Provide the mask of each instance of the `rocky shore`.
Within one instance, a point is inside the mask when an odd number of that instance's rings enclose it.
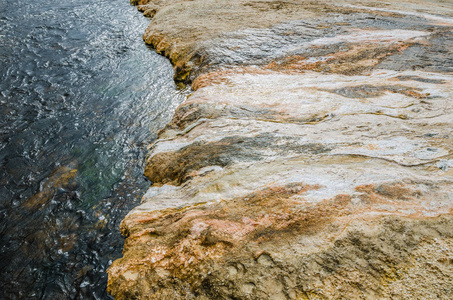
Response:
[[[138,206],[122,221],[121,232],[127,237],[122,257],[110,266],[108,290],[117,299],[453,299],[453,3],[449,1],[340,1],[160,0],[137,0],[138,9],[152,20],[143,39],[173,62],[176,81],[191,85],[194,91],[176,111],[173,118],[150,147],[145,174],[153,183]]]

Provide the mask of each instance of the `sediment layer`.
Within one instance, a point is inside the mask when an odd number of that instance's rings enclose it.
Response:
[[[347,1],[248,1],[192,0],[152,1],[140,0],[135,3],[151,21],[143,39],[170,59],[175,67],[175,80],[191,84],[194,91],[176,111],[170,123],[159,132],[159,137],[150,147],[145,174],[153,183],[140,204],[122,222],[121,231],[127,237],[122,258],[115,261],[109,269],[109,292],[118,299],[453,299],[453,4],[442,1],[399,1],[395,2]]]

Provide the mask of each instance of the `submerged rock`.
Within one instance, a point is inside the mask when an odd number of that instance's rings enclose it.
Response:
[[[127,237],[122,258],[115,261],[109,269],[109,292],[117,299],[448,299],[453,298],[453,93],[453,5],[442,1],[357,2],[353,1],[258,1],[236,0],[153,1],[139,0],[139,9],[152,19],[143,39],[173,61],[176,81],[191,82],[194,91],[176,111],[172,121],[159,133],[159,137],[150,147],[145,174],[153,183],[141,202],[122,222],[121,231]]]

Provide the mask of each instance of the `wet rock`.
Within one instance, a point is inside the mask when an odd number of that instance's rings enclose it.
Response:
[[[141,1],[140,11],[156,10],[144,40],[170,59],[175,67],[175,81],[191,82],[194,91],[176,111],[171,122],[159,132],[159,137],[149,148],[145,175],[154,183],[143,197],[142,204],[131,211],[121,224],[121,232],[127,237],[122,258],[115,261],[109,269],[109,291],[117,299],[143,298],[172,299],[447,299],[453,298],[453,235],[453,156],[453,74],[452,55],[453,5],[439,1],[399,1],[395,3],[342,1],[301,2],[297,1],[173,1]]]
[[[74,168],[74,164],[71,164],[67,166],[62,166],[54,169],[49,177],[46,181],[42,183],[40,188],[38,192],[34,195],[22,203],[22,207],[27,209],[34,210],[40,209],[48,202],[53,198],[55,194],[61,191],[74,190],[77,185],[76,177],[78,170]]]

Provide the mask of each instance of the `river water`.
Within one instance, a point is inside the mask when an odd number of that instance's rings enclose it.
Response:
[[[155,53],[144,44],[141,37],[149,21],[125,0],[32,0],[0,1],[0,289],[0,299],[109,299],[106,290],[107,277],[105,271],[113,260],[121,256],[123,240],[118,231],[119,223],[128,211],[137,204],[149,184],[142,174],[146,145],[155,138],[156,131],[167,123],[177,105],[185,98],[187,91],[177,89],[172,80],[172,69],[168,61]]]

